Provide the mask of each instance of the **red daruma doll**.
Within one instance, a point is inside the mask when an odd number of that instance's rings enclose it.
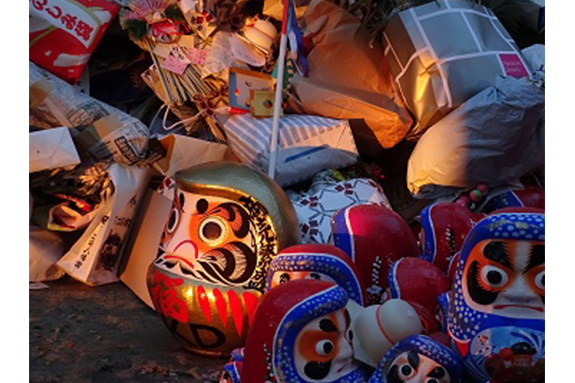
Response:
[[[451,286],[447,277],[438,267],[423,259],[410,257],[402,259],[393,264],[390,270],[388,278],[389,285],[387,290],[385,299],[400,299],[404,300],[414,307],[422,322],[425,334],[430,334],[439,330],[440,324],[435,316],[438,309],[438,299],[440,295],[450,290]]]
[[[468,208],[457,203],[437,203],[423,209],[420,216],[422,229],[420,233],[420,241],[423,258],[432,263],[445,273],[448,274],[450,264],[453,258],[461,249],[466,237],[475,224],[484,217],[482,214],[476,214],[471,212]]]
[[[407,224],[398,214],[383,206],[366,204],[349,207],[338,211],[332,218],[331,225],[334,244],[345,252],[355,263],[366,287],[367,305],[380,304],[386,288],[389,269],[394,262],[404,257],[419,257],[420,253],[415,236]]]
[[[376,321],[372,314],[377,313],[377,307],[372,311],[360,308],[361,314],[354,316],[348,309],[349,298],[343,288],[330,282],[303,279],[288,282],[273,288],[265,294],[255,316],[244,350],[240,375],[242,383],[307,383],[314,382],[337,383],[365,383],[369,377],[364,366],[356,360],[357,327],[377,340],[382,332],[377,323],[384,329],[389,337],[397,337],[394,343],[418,331],[418,319],[415,313],[411,312],[414,322],[402,313],[401,306],[396,306],[385,315],[376,315]],[[360,345],[367,348],[366,352],[371,355],[378,356],[378,361],[392,346],[378,340],[376,350],[367,343]],[[232,374],[224,372],[222,381],[238,381],[229,378]],[[353,320],[360,320],[359,326],[354,325]],[[412,329],[405,323],[417,325]],[[402,303],[409,308],[406,302],[397,301]],[[381,306],[381,311],[387,311]]]
[[[267,270],[270,262],[280,250],[297,242],[298,237],[297,220],[294,210],[288,198],[280,187],[267,176],[244,165],[228,162],[215,162],[194,167],[175,174],[174,202],[163,233],[157,258],[151,266],[148,275],[148,287],[156,309],[174,336],[186,349],[198,353],[217,356],[229,355],[233,349],[243,346],[257,306],[265,288]]]

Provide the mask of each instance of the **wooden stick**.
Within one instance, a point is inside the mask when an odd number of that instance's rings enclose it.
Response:
[[[157,68],[160,75],[160,79],[165,92],[170,102],[171,103],[175,102],[174,101],[172,96],[168,89],[164,75],[162,69],[158,60],[154,52],[153,51],[153,47],[149,39],[147,38],[146,37],[146,41],[148,45],[152,59]]]

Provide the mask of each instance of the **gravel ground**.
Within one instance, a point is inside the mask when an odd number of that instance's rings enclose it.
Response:
[[[49,283],[50,289],[30,291],[29,333],[30,345],[30,382],[78,383],[153,382],[218,382],[221,370],[227,360],[206,358],[190,354],[181,348],[152,310],[142,302],[124,285],[119,283],[98,287],[89,287],[66,277],[60,281]]]

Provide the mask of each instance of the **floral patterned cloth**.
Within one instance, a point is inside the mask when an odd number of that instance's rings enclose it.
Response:
[[[335,213],[341,209],[360,204],[376,204],[392,208],[381,187],[374,180],[362,178],[352,179],[338,182],[328,177],[322,177],[320,172],[308,192],[299,194],[292,193],[290,196],[298,217],[302,243],[329,243],[331,238],[330,220]]]

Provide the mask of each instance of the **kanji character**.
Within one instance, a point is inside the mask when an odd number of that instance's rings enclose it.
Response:
[[[75,27],[77,19],[77,17],[69,14],[66,14],[60,19],[62,23],[63,24],[64,24],[67,29],[71,30]]]
[[[77,35],[86,41],[90,40],[90,36],[94,29],[89,25],[82,21],[79,21],[76,26],[75,31]]]
[[[60,7],[56,6],[54,6],[54,10],[53,12],[52,8],[46,8],[46,12],[51,16],[56,19],[58,19],[61,17],[62,13],[62,11]]]
[[[32,0],[32,4],[35,8],[39,10],[43,10],[45,5],[47,4],[47,0]]]

